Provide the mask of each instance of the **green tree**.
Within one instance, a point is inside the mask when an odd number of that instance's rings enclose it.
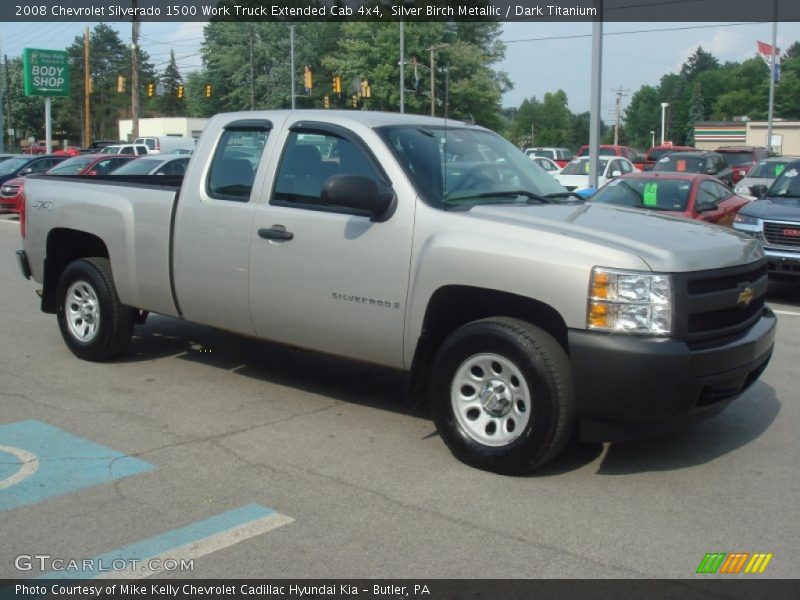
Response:
[[[160,78],[163,91],[163,95],[161,103],[161,114],[168,117],[181,116],[186,115],[185,104],[185,95],[186,91],[184,86],[184,97],[179,99],[178,94],[179,86],[183,85],[183,80],[175,60],[174,50],[170,50],[170,58]]]
[[[658,89],[652,86],[644,85],[631,96],[631,101],[625,111],[625,124],[629,140],[636,147],[645,148],[649,147],[652,141],[652,131],[659,133],[661,113],[661,97]]]
[[[700,84],[695,84],[693,93],[689,110],[689,118],[685,134],[685,144],[692,146],[695,144],[694,133],[694,128],[697,122],[705,120],[705,111]]]

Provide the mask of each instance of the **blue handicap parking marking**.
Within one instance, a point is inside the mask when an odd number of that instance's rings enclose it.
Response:
[[[154,469],[153,465],[77,436],[35,419],[0,426],[0,512],[24,506]]]

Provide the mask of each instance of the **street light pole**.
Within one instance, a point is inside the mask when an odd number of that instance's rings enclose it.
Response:
[[[131,76],[131,116],[132,120],[131,141],[139,137],[140,98],[139,89],[139,53],[138,42],[140,27],[137,14],[137,0],[132,0],[133,11],[132,24],[132,48],[131,67],[132,71]]]
[[[651,147],[654,147],[655,145],[655,130],[651,130],[650,132],[651,136]]]
[[[400,60],[399,64],[400,78],[400,112],[401,114],[405,112],[405,88],[404,84],[405,42],[404,20],[401,19],[399,24],[400,30]]]
[[[662,112],[661,113],[661,145],[663,146],[665,142],[665,120],[666,110],[670,103],[662,102],[661,105]]]
[[[296,106],[295,77],[295,25],[289,25],[290,33],[291,63],[291,109],[295,110]]]
[[[599,154],[601,110],[603,27],[603,1],[599,0],[596,4],[600,18],[593,21],[592,38],[592,49],[590,95],[590,128],[589,151],[589,186],[596,189],[599,177]]]
[[[770,63],[770,76],[769,99],[768,113],[767,136],[767,141],[766,145],[768,152],[772,153],[772,137],[774,110],[775,82],[775,73],[777,45],[777,10],[778,0],[774,0],[773,14],[772,41],[772,45]]]

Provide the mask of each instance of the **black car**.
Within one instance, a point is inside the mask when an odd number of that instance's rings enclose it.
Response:
[[[755,237],[761,242],[768,260],[770,276],[800,276],[800,160],[788,164],[769,189],[762,185],[753,186],[751,190],[760,198],[743,207],[735,217],[734,228]]]
[[[63,155],[19,155],[19,156],[0,162],[0,184],[17,177],[24,176],[34,173],[42,173],[59,163],[70,157]]]
[[[678,152],[665,155],[656,162],[652,170],[656,171],[698,173],[711,175],[716,177],[732,187],[733,183],[733,170],[721,153],[714,152],[699,151],[695,152]]]
[[[89,147],[81,149],[80,152],[82,154],[91,154],[98,153],[101,149],[111,145],[114,145],[125,142],[121,142],[112,140],[98,140],[91,143]]]

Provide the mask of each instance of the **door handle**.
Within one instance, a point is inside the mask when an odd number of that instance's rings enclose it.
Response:
[[[285,226],[276,224],[269,228],[262,228],[258,230],[258,234],[261,238],[268,239],[289,241],[293,239],[293,233],[286,231]]]

